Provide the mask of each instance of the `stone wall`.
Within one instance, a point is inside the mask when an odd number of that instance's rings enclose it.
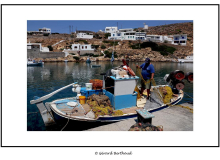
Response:
[[[95,54],[94,50],[80,50],[80,55],[85,55],[87,53],[91,53]],[[70,54],[73,53],[78,55],[78,54],[77,50],[66,50],[64,51]]]
[[[40,50],[38,49],[34,49],[36,50],[27,50],[27,58],[32,58],[30,59],[37,58],[52,58],[65,57],[65,53],[63,52],[40,52]]]

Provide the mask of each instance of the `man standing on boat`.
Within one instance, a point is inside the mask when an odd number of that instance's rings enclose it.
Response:
[[[136,65],[138,66],[135,67],[140,68],[142,69],[141,76],[142,74],[141,83],[141,95],[143,95],[143,92],[146,88],[147,90],[147,99],[149,99],[150,90],[151,86],[151,81],[153,80],[155,71],[154,68],[154,66],[150,63],[150,59],[148,58],[146,58],[144,63],[140,66]]]

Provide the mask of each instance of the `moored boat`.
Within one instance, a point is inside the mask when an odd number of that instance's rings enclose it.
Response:
[[[44,62],[40,60],[41,61],[29,60],[28,58],[27,62],[27,66],[41,66],[45,63]]]
[[[189,55],[191,56],[188,56],[184,59],[178,59],[178,62],[183,63],[193,63],[193,55]]]

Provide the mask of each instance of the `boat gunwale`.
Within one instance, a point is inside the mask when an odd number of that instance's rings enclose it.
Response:
[[[83,116],[69,116],[64,114],[58,109],[53,107],[52,104],[54,104],[56,108],[55,102],[59,100],[70,99],[76,100],[76,98],[74,97],[69,97],[67,98],[57,99],[49,103],[49,105],[53,112],[54,112],[58,115],[64,118],[71,119],[71,120],[86,121],[91,121],[98,122],[98,121],[102,122],[106,122],[121,121],[116,119],[119,118],[126,119],[126,117],[137,115],[137,113],[127,113],[122,115],[114,116],[99,116],[98,118],[94,119]],[[164,104],[157,108],[155,108],[147,110],[149,112],[153,112],[158,110],[163,109],[178,103],[181,101],[184,96],[184,92],[181,90],[180,90],[181,92],[176,100],[167,104]],[[157,86],[153,86],[151,87],[167,86],[169,85],[159,85]],[[114,118],[117,120],[107,120],[110,118]],[[145,108],[143,107],[138,107],[141,108]],[[132,108],[131,106],[130,108]],[[99,119],[100,117],[100,121]],[[59,111],[56,111],[57,110]]]

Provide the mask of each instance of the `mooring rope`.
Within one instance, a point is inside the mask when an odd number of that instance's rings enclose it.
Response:
[[[193,109],[188,106],[179,105],[175,105],[175,106],[185,108],[189,110],[190,110],[191,113],[193,113]]]
[[[68,120],[66,124],[61,130],[62,132],[63,130],[67,125],[69,122],[69,120],[71,116],[73,113],[73,112],[69,115]],[[72,110],[77,107],[75,106]]]
[[[185,94],[189,97],[193,99],[193,97],[189,96],[185,91],[184,94]]]

